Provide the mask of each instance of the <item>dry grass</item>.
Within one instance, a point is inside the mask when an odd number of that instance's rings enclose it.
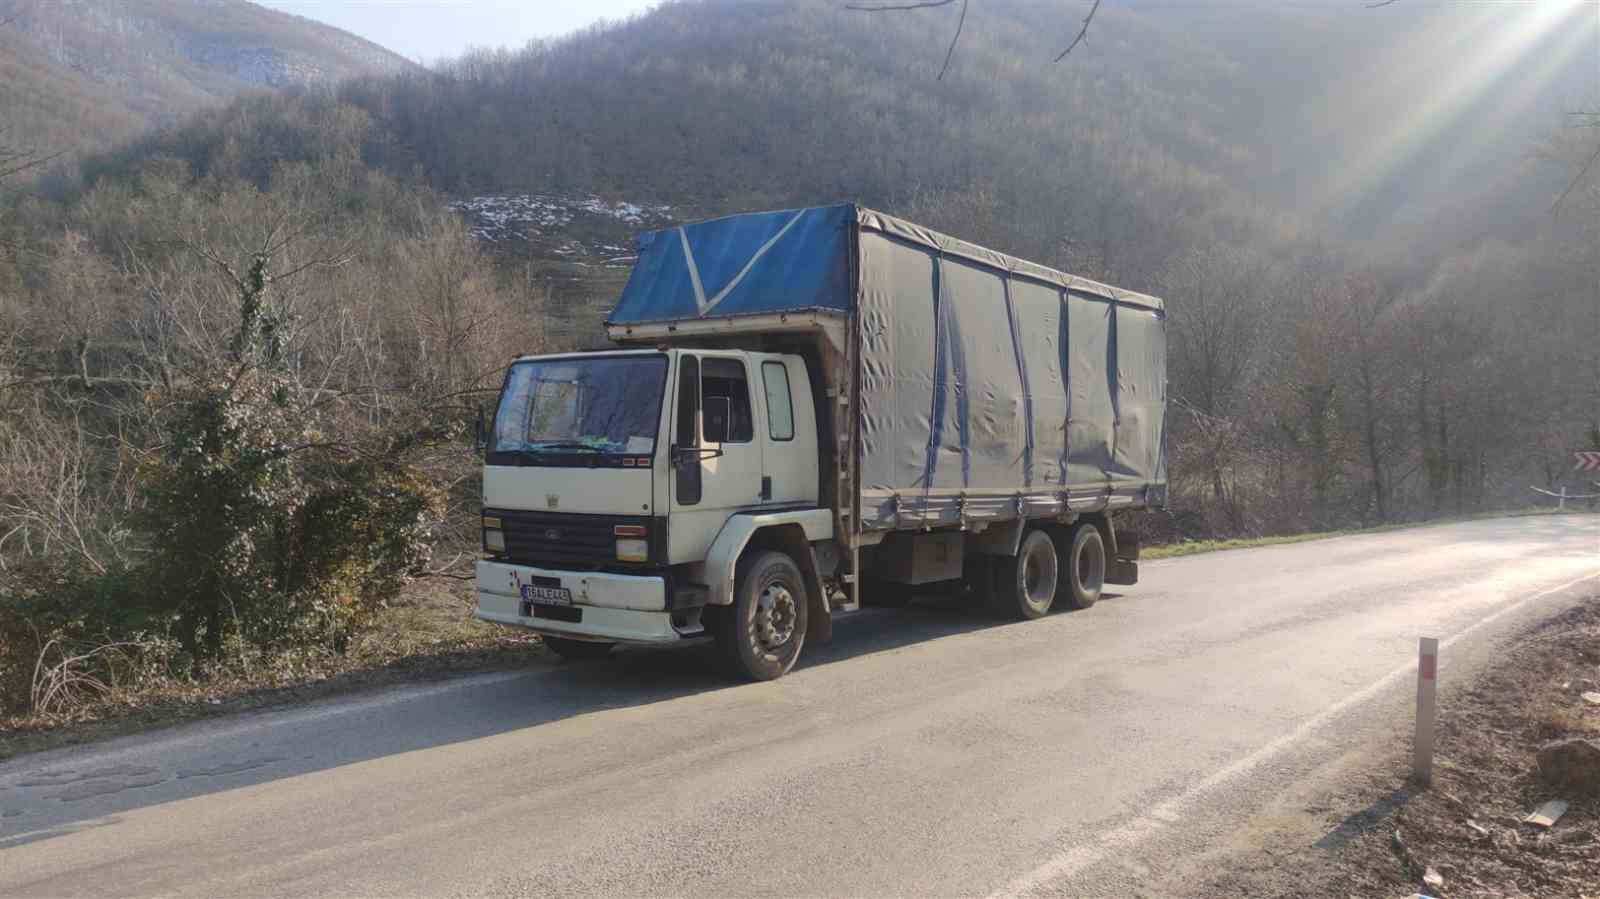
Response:
[[[0,719],[0,760],[27,752],[102,739],[211,716],[312,700],[382,685],[491,669],[515,668],[531,664],[545,652],[532,633],[487,624],[472,618],[473,600],[469,584],[431,580],[413,587],[381,617],[378,627],[353,644],[343,656],[323,651],[284,654],[270,660],[235,660],[235,664],[203,680],[162,678],[136,686],[84,682],[74,675],[78,653],[54,651],[41,665],[36,682],[45,691],[33,714]],[[64,701],[72,691],[74,702]]]

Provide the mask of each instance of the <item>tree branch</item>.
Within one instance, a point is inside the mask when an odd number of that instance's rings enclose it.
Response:
[[[5,167],[0,167],[0,180],[13,176],[22,172],[48,163],[64,155],[68,151],[63,150],[43,156],[22,158],[21,161],[11,163]]]
[[[954,51],[962,33],[968,7],[968,0],[962,0],[957,29],[948,48],[947,53],[936,80],[942,80],[950,65]]]
[[[904,0],[900,2],[885,0],[885,2],[867,4],[857,3],[847,3],[843,8],[854,11],[879,12],[912,11],[922,9],[946,7],[953,4],[957,0]],[[956,30],[947,49],[946,55],[936,80],[942,80],[949,68],[954,52],[962,34],[970,0],[961,0],[959,17]],[[1103,0],[1095,0],[1076,35],[1070,43],[1053,61],[1060,62],[1085,40],[1089,28]]]
[[[1085,38],[1091,23],[1100,5],[1101,0],[1094,0],[1092,7],[1084,19],[1081,28],[1070,44],[1055,58],[1054,62],[1060,62],[1078,46]]]

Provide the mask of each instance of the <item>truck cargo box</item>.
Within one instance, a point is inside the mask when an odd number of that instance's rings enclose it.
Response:
[[[989,520],[1163,504],[1166,484],[1164,429],[1166,370],[1165,316],[1161,300],[1073,276],[970,244],[853,204],[739,215],[643,234],[636,266],[607,324],[612,338],[621,342],[709,340],[719,334],[816,330],[842,362],[827,391],[838,407],[830,447],[838,457],[835,476],[847,483],[854,531],[935,527]]]

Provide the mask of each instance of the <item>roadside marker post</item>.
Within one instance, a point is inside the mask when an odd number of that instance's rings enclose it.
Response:
[[[1431,785],[1435,731],[1438,639],[1425,637],[1420,640],[1418,665],[1416,726],[1413,749],[1413,777],[1417,784],[1425,788]]]

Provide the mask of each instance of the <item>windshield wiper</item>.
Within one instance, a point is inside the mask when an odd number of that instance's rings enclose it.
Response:
[[[517,452],[538,452],[548,450],[579,450],[594,453],[605,452],[592,444],[578,441],[541,441],[517,450]]]

